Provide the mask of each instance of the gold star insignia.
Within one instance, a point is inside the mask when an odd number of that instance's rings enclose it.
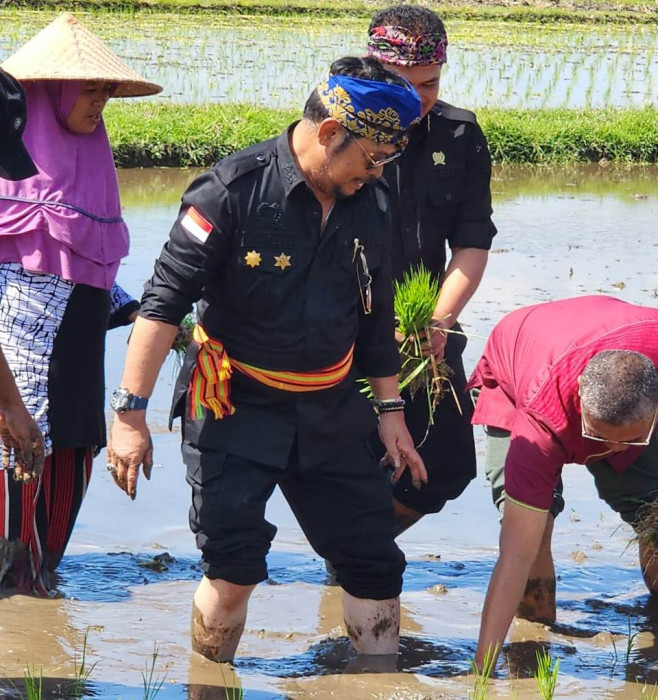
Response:
[[[282,252],[279,256],[275,256],[275,267],[282,269],[280,270],[285,270],[286,268],[291,266],[291,256],[287,255]]]
[[[247,266],[254,268],[259,266],[262,260],[260,253],[254,250],[247,252],[244,258]]]
[[[445,154],[441,151],[437,151],[439,152],[434,152],[432,155],[433,163],[435,166],[442,165],[446,164],[446,159]]]

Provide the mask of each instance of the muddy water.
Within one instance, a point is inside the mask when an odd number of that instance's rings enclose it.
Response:
[[[270,580],[256,589],[236,665],[237,674],[192,655],[189,646],[190,600],[200,575],[194,541],[187,528],[188,492],[178,451],[179,435],[166,432],[167,405],[176,366],[170,361],[162,372],[150,411],[157,462],[150,483],[142,482],[133,504],[112,485],[101,454],[70,548],[60,570],[57,600],[38,600],[18,595],[0,600],[0,676],[20,683],[26,663],[43,669],[45,697],[76,697],[70,680],[81,663],[85,632],[87,637],[86,669],[93,667],[82,693],[99,698],[145,698],[143,674],[163,683],[157,698],[232,700],[241,685],[248,699],[291,698],[467,698],[472,685],[467,675],[476,640],[479,612],[496,555],[497,517],[481,472],[462,497],[406,534],[399,540],[409,560],[402,599],[403,623],[399,674],[350,674],[351,656],[341,622],[339,589],[324,586],[323,564],[309,547],[279,494],[269,503],[268,518],[280,528],[269,559]],[[463,318],[471,337],[465,358],[471,368],[492,325],[507,311],[521,304],[598,291],[651,306],[658,296],[657,169],[605,169],[597,166],[583,169],[497,169],[493,182],[498,230],[486,278]],[[658,656],[653,633],[658,611],[643,589],[630,531],[597,499],[593,484],[584,469],[575,466],[565,469],[566,512],[556,522],[555,555],[558,574],[558,624],[550,628],[528,622],[514,625],[506,649],[509,660],[492,683],[489,697],[539,698],[530,670],[539,642],[561,659],[557,697],[638,699],[645,684],[658,683]],[[120,176],[125,213],[133,235],[132,255],[120,269],[119,282],[137,295],[176,213],[178,198],[193,172],[170,170],[121,172]],[[109,335],[107,365],[108,387],[118,384],[127,333],[121,329]],[[18,697],[6,682],[0,697]],[[483,456],[482,434],[478,433],[479,457]],[[628,652],[628,635],[636,635]]]

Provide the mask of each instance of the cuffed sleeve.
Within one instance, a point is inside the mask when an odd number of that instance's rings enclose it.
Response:
[[[558,483],[566,458],[564,451],[551,430],[525,411],[517,411],[511,435],[510,447],[505,461],[505,489],[510,498],[524,505],[542,510],[548,510],[552,504],[554,491]]]
[[[466,174],[464,178],[465,190],[464,196],[459,205],[453,229],[448,237],[448,241],[451,248],[469,248],[490,249],[493,237],[497,234],[497,230],[491,218],[493,211],[491,203],[490,181],[491,177],[491,159],[486,139],[480,127],[476,122],[474,129],[466,165]]]
[[[130,316],[140,308],[140,303],[129,294],[119,285],[115,282],[110,290],[110,300],[111,304],[110,311],[110,317],[108,325],[108,330],[130,324]]]

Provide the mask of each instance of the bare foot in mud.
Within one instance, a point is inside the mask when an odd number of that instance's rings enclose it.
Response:
[[[350,662],[345,669],[344,674],[373,673],[397,673],[397,654],[375,655],[366,655],[360,654]]]

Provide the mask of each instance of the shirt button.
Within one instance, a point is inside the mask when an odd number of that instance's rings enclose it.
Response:
[[[407,226],[404,230],[406,235],[412,235],[413,233],[413,229],[411,226]]]
[[[445,200],[446,202],[450,202],[452,199],[452,195],[450,194],[446,194],[445,196]]]
[[[260,154],[256,156],[256,160],[262,163],[263,161],[264,163],[266,159],[264,155],[260,155]]]

